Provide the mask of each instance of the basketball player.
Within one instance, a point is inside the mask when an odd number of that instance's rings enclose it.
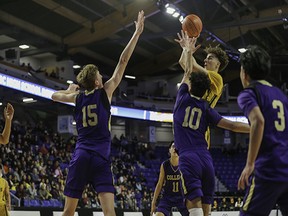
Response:
[[[192,55],[193,71],[199,71],[207,73],[211,82],[211,84],[207,94],[205,98],[213,109],[216,105],[222,93],[223,87],[223,81],[222,76],[218,73],[225,69],[228,64],[229,60],[227,55],[225,51],[218,46],[214,47],[208,46],[204,51],[208,54],[204,60],[204,67],[198,64]],[[179,62],[184,71],[187,66],[186,62],[187,56],[187,52],[185,52],[186,47],[183,42],[185,37],[189,37],[186,32],[181,31],[181,36],[178,32],[178,39],[174,40],[179,43],[182,48],[182,53]],[[210,131],[209,126],[205,135],[209,147],[210,145]],[[200,46],[199,44],[197,50]]]
[[[270,71],[271,63],[270,57],[266,51],[257,46],[249,46],[246,52],[242,53],[240,59],[241,66],[240,75],[241,80],[244,90],[238,95],[238,102],[239,106],[249,120],[251,127],[248,152],[246,164],[239,179],[238,184],[239,189],[246,189],[246,194],[243,201],[243,206],[239,215],[268,215],[274,206],[278,204],[283,216],[288,216],[288,98],[281,90],[273,86],[265,80]]]
[[[8,212],[9,211],[11,210],[11,203],[9,187],[8,182],[3,178],[2,177],[2,165],[0,165],[0,215],[3,216],[7,216],[9,215]]]
[[[214,191],[215,181],[214,182],[215,174],[212,158],[210,153],[207,148],[207,142],[205,139],[205,132],[209,124],[218,126],[218,127],[236,132],[249,133],[250,128],[247,124],[236,122],[232,122],[221,117],[217,111],[210,107],[206,100],[202,99],[210,88],[211,83],[208,74],[203,72],[192,72],[192,61],[187,57],[187,64],[180,87],[178,91],[173,113],[174,131],[175,146],[179,153],[179,166],[183,179],[183,188],[186,200],[186,205],[189,212],[189,216],[207,216],[210,214]],[[193,53],[198,49],[195,45],[197,39],[186,37],[183,42],[187,48],[185,51],[191,59]]]
[[[111,142],[110,127],[110,106],[113,93],[119,84],[123,76],[126,67],[144,27],[144,11],[138,12],[138,18],[135,22],[136,29],[131,39],[125,48],[120,57],[119,61],[111,78],[106,83],[102,84],[102,76],[96,66],[91,64],[85,66],[81,72],[77,76],[78,83],[85,88],[85,92],[79,93],[78,89],[79,85],[71,84],[67,90],[57,92],[52,95],[52,99],[56,101],[75,103],[75,119],[78,133],[78,137],[74,154],[69,166],[69,170],[67,178],[64,192],[66,199],[63,216],[73,216],[78,202],[82,194],[84,188],[87,183],[91,183],[99,195],[102,209],[105,216],[115,216],[114,203],[114,190],[113,179],[111,169],[111,163],[109,159]]]
[[[11,127],[14,114],[14,109],[13,107],[9,102],[6,107],[4,109],[4,114],[5,124],[4,128],[2,132],[2,134],[0,134],[0,144],[4,144],[5,145],[9,143],[9,139],[11,131]]]
[[[151,205],[151,215],[156,212],[156,216],[169,216],[171,211],[173,207],[177,207],[178,211],[180,212],[182,216],[188,216],[189,214],[185,205],[185,202],[181,186],[181,180],[180,176],[181,176],[178,165],[179,161],[179,157],[175,149],[174,142],[173,140],[169,146],[169,151],[170,159],[166,160],[161,164],[159,177],[158,182],[156,186],[153,198]],[[156,211],[156,203],[160,193],[161,191],[161,198],[158,205]]]

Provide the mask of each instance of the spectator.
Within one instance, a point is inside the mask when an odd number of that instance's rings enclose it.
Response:
[[[43,200],[49,200],[51,197],[52,199],[52,195],[48,192],[47,187],[45,183],[42,183],[40,186],[40,188],[38,192],[39,196],[40,199]]]
[[[28,192],[28,196],[32,199],[38,198],[37,191],[36,186],[35,188],[35,184],[36,183],[32,182],[28,190],[29,194]]]

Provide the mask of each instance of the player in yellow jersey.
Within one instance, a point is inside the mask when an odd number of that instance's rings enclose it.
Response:
[[[11,202],[9,188],[8,182],[3,178],[2,177],[2,164],[0,167],[0,215],[3,216],[9,216],[8,211],[12,210],[11,209]]]
[[[209,46],[204,51],[208,54],[204,60],[204,67],[203,67],[197,63],[194,57],[192,57],[193,65],[193,71],[199,71],[207,73],[210,79],[211,83],[210,89],[203,98],[207,100],[210,106],[213,108],[215,107],[222,93],[223,87],[223,81],[222,76],[218,73],[225,69],[229,61],[228,56],[225,51],[218,46],[214,47]],[[190,37],[184,32],[182,30],[180,35],[178,32],[178,39],[174,40],[179,43],[183,50],[180,58],[179,63],[185,72],[187,63],[186,62],[188,53],[184,43],[183,42],[184,37]],[[209,147],[210,145],[210,131],[209,126],[206,133],[206,139]],[[199,45],[195,48],[197,49],[201,46]]]

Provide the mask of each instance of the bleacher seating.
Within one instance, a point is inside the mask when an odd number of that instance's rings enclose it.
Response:
[[[241,172],[245,165],[246,157],[246,153],[244,152],[237,152],[233,154],[231,154],[223,153],[221,149],[220,148],[210,149],[213,158],[215,171],[216,175],[221,182],[232,192],[236,192],[237,190],[237,185],[238,179],[241,174]]]

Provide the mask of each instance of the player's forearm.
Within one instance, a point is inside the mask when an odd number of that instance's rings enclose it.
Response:
[[[75,91],[73,90],[59,90],[54,93],[52,94],[68,94],[75,93]]]
[[[178,61],[182,69],[185,71],[186,66],[185,65],[186,54],[184,53],[186,53],[183,48],[180,58],[179,61]]]
[[[261,144],[263,135],[264,127],[264,123],[262,122],[254,122],[256,123],[251,123],[251,130],[249,138],[249,145],[247,158],[247,162],[245,162],[249,165],[253,165],[254,164],[258,154]]]
[[[157,184],[155,189],[154,194],[152,201],[152,203],[154,203],[155,204],[159,196],[160,192],[162,188],[163,187],[161,187]]]
[[[70,93],[65,94],[67,93],[57,92],[53,93],[51,97],[53,101],[64,102],[75,102],[75,98],[78,93],[79,95],[79,92],[77,91],[66,91]]]
[[[7,197],[9,197],[6,202],[7,209],[10,210],[11,210],[11,204],[10,193],[9,196]]]
[[[183,48],[179,61],[178,61],[180,65],[185,72],[188,71],[188,70],[192,72],[193,66],[193,58],[194,58],[192,54],[193,54],[192,51],[186,48]]]
[[[130,59],[138,41],[140,34],[135,32],[127,45],[121,54],[120,58],[113,75],[113,79],[115,83],[116,86],[118,86],[120,82],[121,81],[127,65]]]
[[[11,210],[11,200],[9,187],[7,181],[6,183],[7,187],[6,185],[7,189],[6,187],[5,191],[6,205],[8,210]]]
[[[139,38],[140,34],[136,31],[135,31],[132,37],[121,54],[119,62],[125,63],[127,64],[135,48]]]
[[[5,124],[2,134],[0,136],[0,143],[3,144],[7,144],[9,141],[10,136],[11,132],[11,128],[12,120],[7,120],[6,119]]]
[[[250,126],[248,124],[239,122],[235,122],[234,124],[234,128],[233,130],[234,132],[243,133],[250,133]]]

